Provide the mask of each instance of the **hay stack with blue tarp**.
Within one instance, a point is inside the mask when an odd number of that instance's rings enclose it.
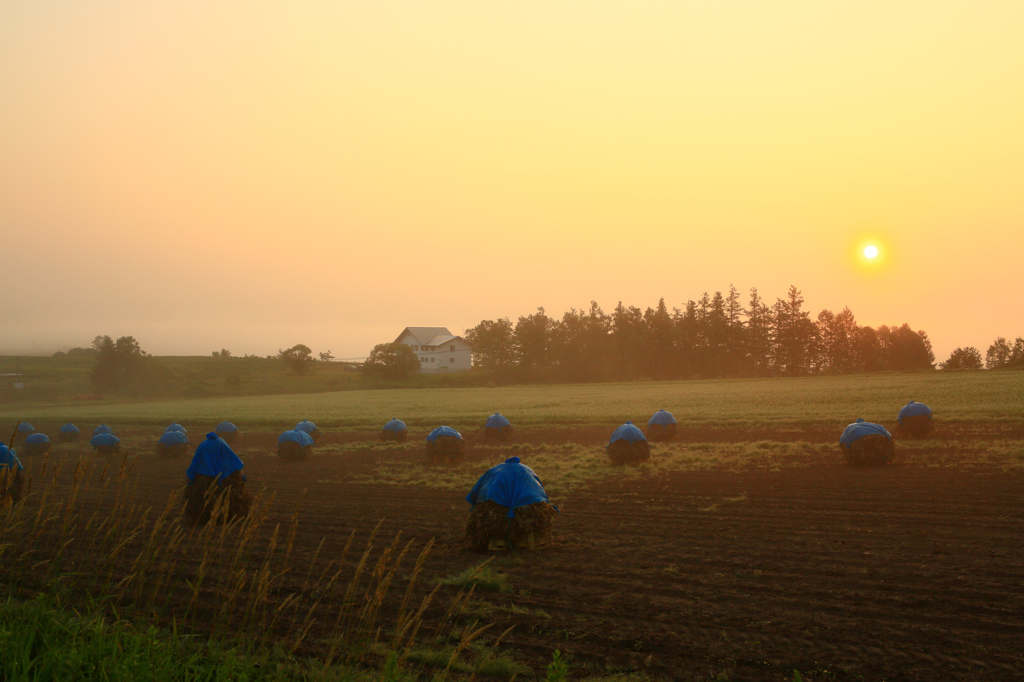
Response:
[[[476,483],[465,499],[473,506],[466,527],[467,538],[474,549],[481,551],[500,548],[518,549],[527,548],[534,549],[549,545],[552,521],[557,511],[549,502],[547,493],[534,471],[522,463],[518,457],[513,457],[485,472]]]
[[[911,401],[899,410],[898,417],[899,435],[914,438],[924,438],[932,434],[934,427],[932,410],[925,404],[915,401]]]
[[[203,525],[210,522],[214,511],[218,510],[216,521],[225,522],[248,514],[252,499],[245,489],[246,480],[242,472],[244,465],[226,442],[211,431],[196,449],[191,463],[186,472],[188,482],[185,492],[184,520],[191,525]]]
[[[440,426],[431,431],[426,440],[426,448],[428,459],[433,463],[461,463],[464,459],[465,443],[461,434],[456,430],[447,426]]]
[[[227,443],[234,443],[238,436],[238,427],[233,423],[229,421],[223,421],[215,427],[214,432]]]
[[[156,448],[158,456],[165,458],[177,458],[187,456],[189,449],[189,441],[187,435],[181,431],[166,430],[159,440]]]
[[[839,442],[847,464],[853,466],[875,466],[888,464],[893,460],[895,451],[891,433],[881,425],[858,418],[857,421],[847,426],[840,437]]]
[[[100,433],[93,436],[90,440],[90,444],[94,449],[97,454],[109,456],[120,453],[120,439],[111,433]]]
[[[499,441],[508,441],[511,439],[513,428],[509,420],[501,414],[496,412],[486,420],[484,428],[484,435],[486,440]]]
[[[314,444],[318,443],[321,438],[322,434],[321,430],[312,421],[304,420],[295,425],[295,430],[303,432],[309,435],[313,439]]]
[[[177,432],[182,433],[187,435],[187,431],[185,427],[177,423],[173,423],[166,427],[165,432]]]
[[[104,434],[113,434],[114,432],[112,428],[104,424],[101,424],[94,429],[92,433],[93,436]]]
[[[613,431],[606,449],[613,465],[637,464],[650,459],[650,446],[643,432],[629,420]]]
[[[406,425],[403,421],[396,418],[391,418],[382,428],[378,437],[380,441],[386,441],[405,442],[408,437],[408,430]]]
[[[310,434],[304,431],[294,429],[283,432],[278,439],[278,455],[282,460],[291,461],[300,461],[308,459],[313,455],[314,442]]]
[[[24,454],[28,457],[42,456],[50,452],[51,444],[50,440],[46,434],[36,432],[29,435],[25,440],[23,448]]]
[[[80,436],[80,431],[77,426],[71,423],[67,423],[61,427],[58,433],[58,439],[62,442],[74,442],[78,440]]]
[[[23,497],[25,482],[24,469],[15,452],[6,445],[0,444],[0,508],[4,507],[17,502]]]
[[[650,441],[666,441],[675,439],[678,433],[678,424],[672,413],[662,409],[656,412],[648,421],[647,436]]]
[[[35,432],[34,427],[30,423],[26,422],[19,422],[16,427],[16,431],[19,436],[25,437]]]

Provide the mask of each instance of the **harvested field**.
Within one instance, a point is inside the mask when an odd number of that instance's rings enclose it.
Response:
[[[434,584],[480,564],[482,557],[466,546],[465,527],[470,508],[463,498],[481,472],[515,453],[537,472],[561,513],[553,527],[553,547],[537,552],[499,555],[490,566],[502,579],[502,589],[476,591],[470,616],[494,624],[494,635],[515,626],[502,640],[501,651],[541,677],[555,647],[568,656],[571,677],[632,675],[631,679],[790,680],[797,669],[805,680],[906,679],[1021,679],[1024,675],[1024,592],[1019,587],[1024,568],[1024,434],[1018,425],[974,423],[943,429],[938,438],[899,442],[895,462],[880,468],[848,468],[835,443],[835,424],[779,431],[681,428],[678,442],[653,445],[651,461],[629,470],[611,466],[602,446],[609,426],[518,429],[516,445],[470,442],[463,463],[442,469],[424,464],[421,444],[378,444],[376,431],[324,435],[315,458],[298,468],[275,457],[276,431],[250,431],[238,453],[246,464],[247,490],[276,494],[266,527],[287,526],[295,507],[302,503],[292,557],[299,566],[341,553],[350,532],[362,543],[382,518],[381,536],[414,538],[413,554],[435,538],[416,600]],[[144,453],[135,460],[138,503],[158,507],[184,482],[184,465]],[[58,444],[49,464],[70,472],[79,456],[91,456],[85,444]],[[141,452],[148,435],[144,428],[122,430],[125,449]],[[299,655],[322,655],[315,624]],[[99,504],[99,486],[80,492],[88,504]],[[248,560],[257,567],[265,558],[256,551]]]

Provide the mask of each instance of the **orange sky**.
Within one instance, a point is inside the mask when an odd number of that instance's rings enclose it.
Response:
[[[446,325],[457,333],[485,318],[527,314],[540,304],[553,314],[597,300],[609,312],[616,304],[680,306],[707,290],[756,287],[771,301],[796,283],[813,312],[850,306],[862,324],[906,323],[929,332],[940,360],[959,344],[985,348],[997,336],[1024,336],[1021,262],[1024,235],[1024,3],[1016,2],[523,2],[511,3],[333,2],[48,2],[8,0],[0,5],[0,224],[5,280],[0,298],[0,352],[46,352],[88,343],[96,334],[133,335],[153,354],[266,353],[301,342],[340,357],[359,357],[409,325]],[[883,256],[868,268],[857,255],[868,237],[876,238]]]

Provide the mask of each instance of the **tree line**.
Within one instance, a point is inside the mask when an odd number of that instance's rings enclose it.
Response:
[[[873,327],[859,325],[848,307],[837,313],[823,309],[815,319],[805,307],[802,292],[792,285],[785,296],[770,304],[753,287],[744,303],[737,288],[730,286],[728,293],[715,292],[687,302],[683,308],[668,308],[663,297],[654,308],[643,309],[619,303],[609,315],[593,300],[588,310],[570,310],[559,319],[548,316],[543,308],[512,323],[511,319],[484,320],[466,332],[465,338],[473,347],[473,363],[503,379],[530,381],[622,381],[645,378],[658,379],[787,376],[818,374],[844,374],[889,370],[925,370],[934,368],[935,359],[930,340],[923,330],[914,331],[908,324]]]

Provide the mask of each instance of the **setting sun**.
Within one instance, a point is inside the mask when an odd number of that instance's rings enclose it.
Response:
[[[868,259],[873,259],[877,257],[878,253],[877,247],[873,245],[869,245],[863,249],[863,255]]]

